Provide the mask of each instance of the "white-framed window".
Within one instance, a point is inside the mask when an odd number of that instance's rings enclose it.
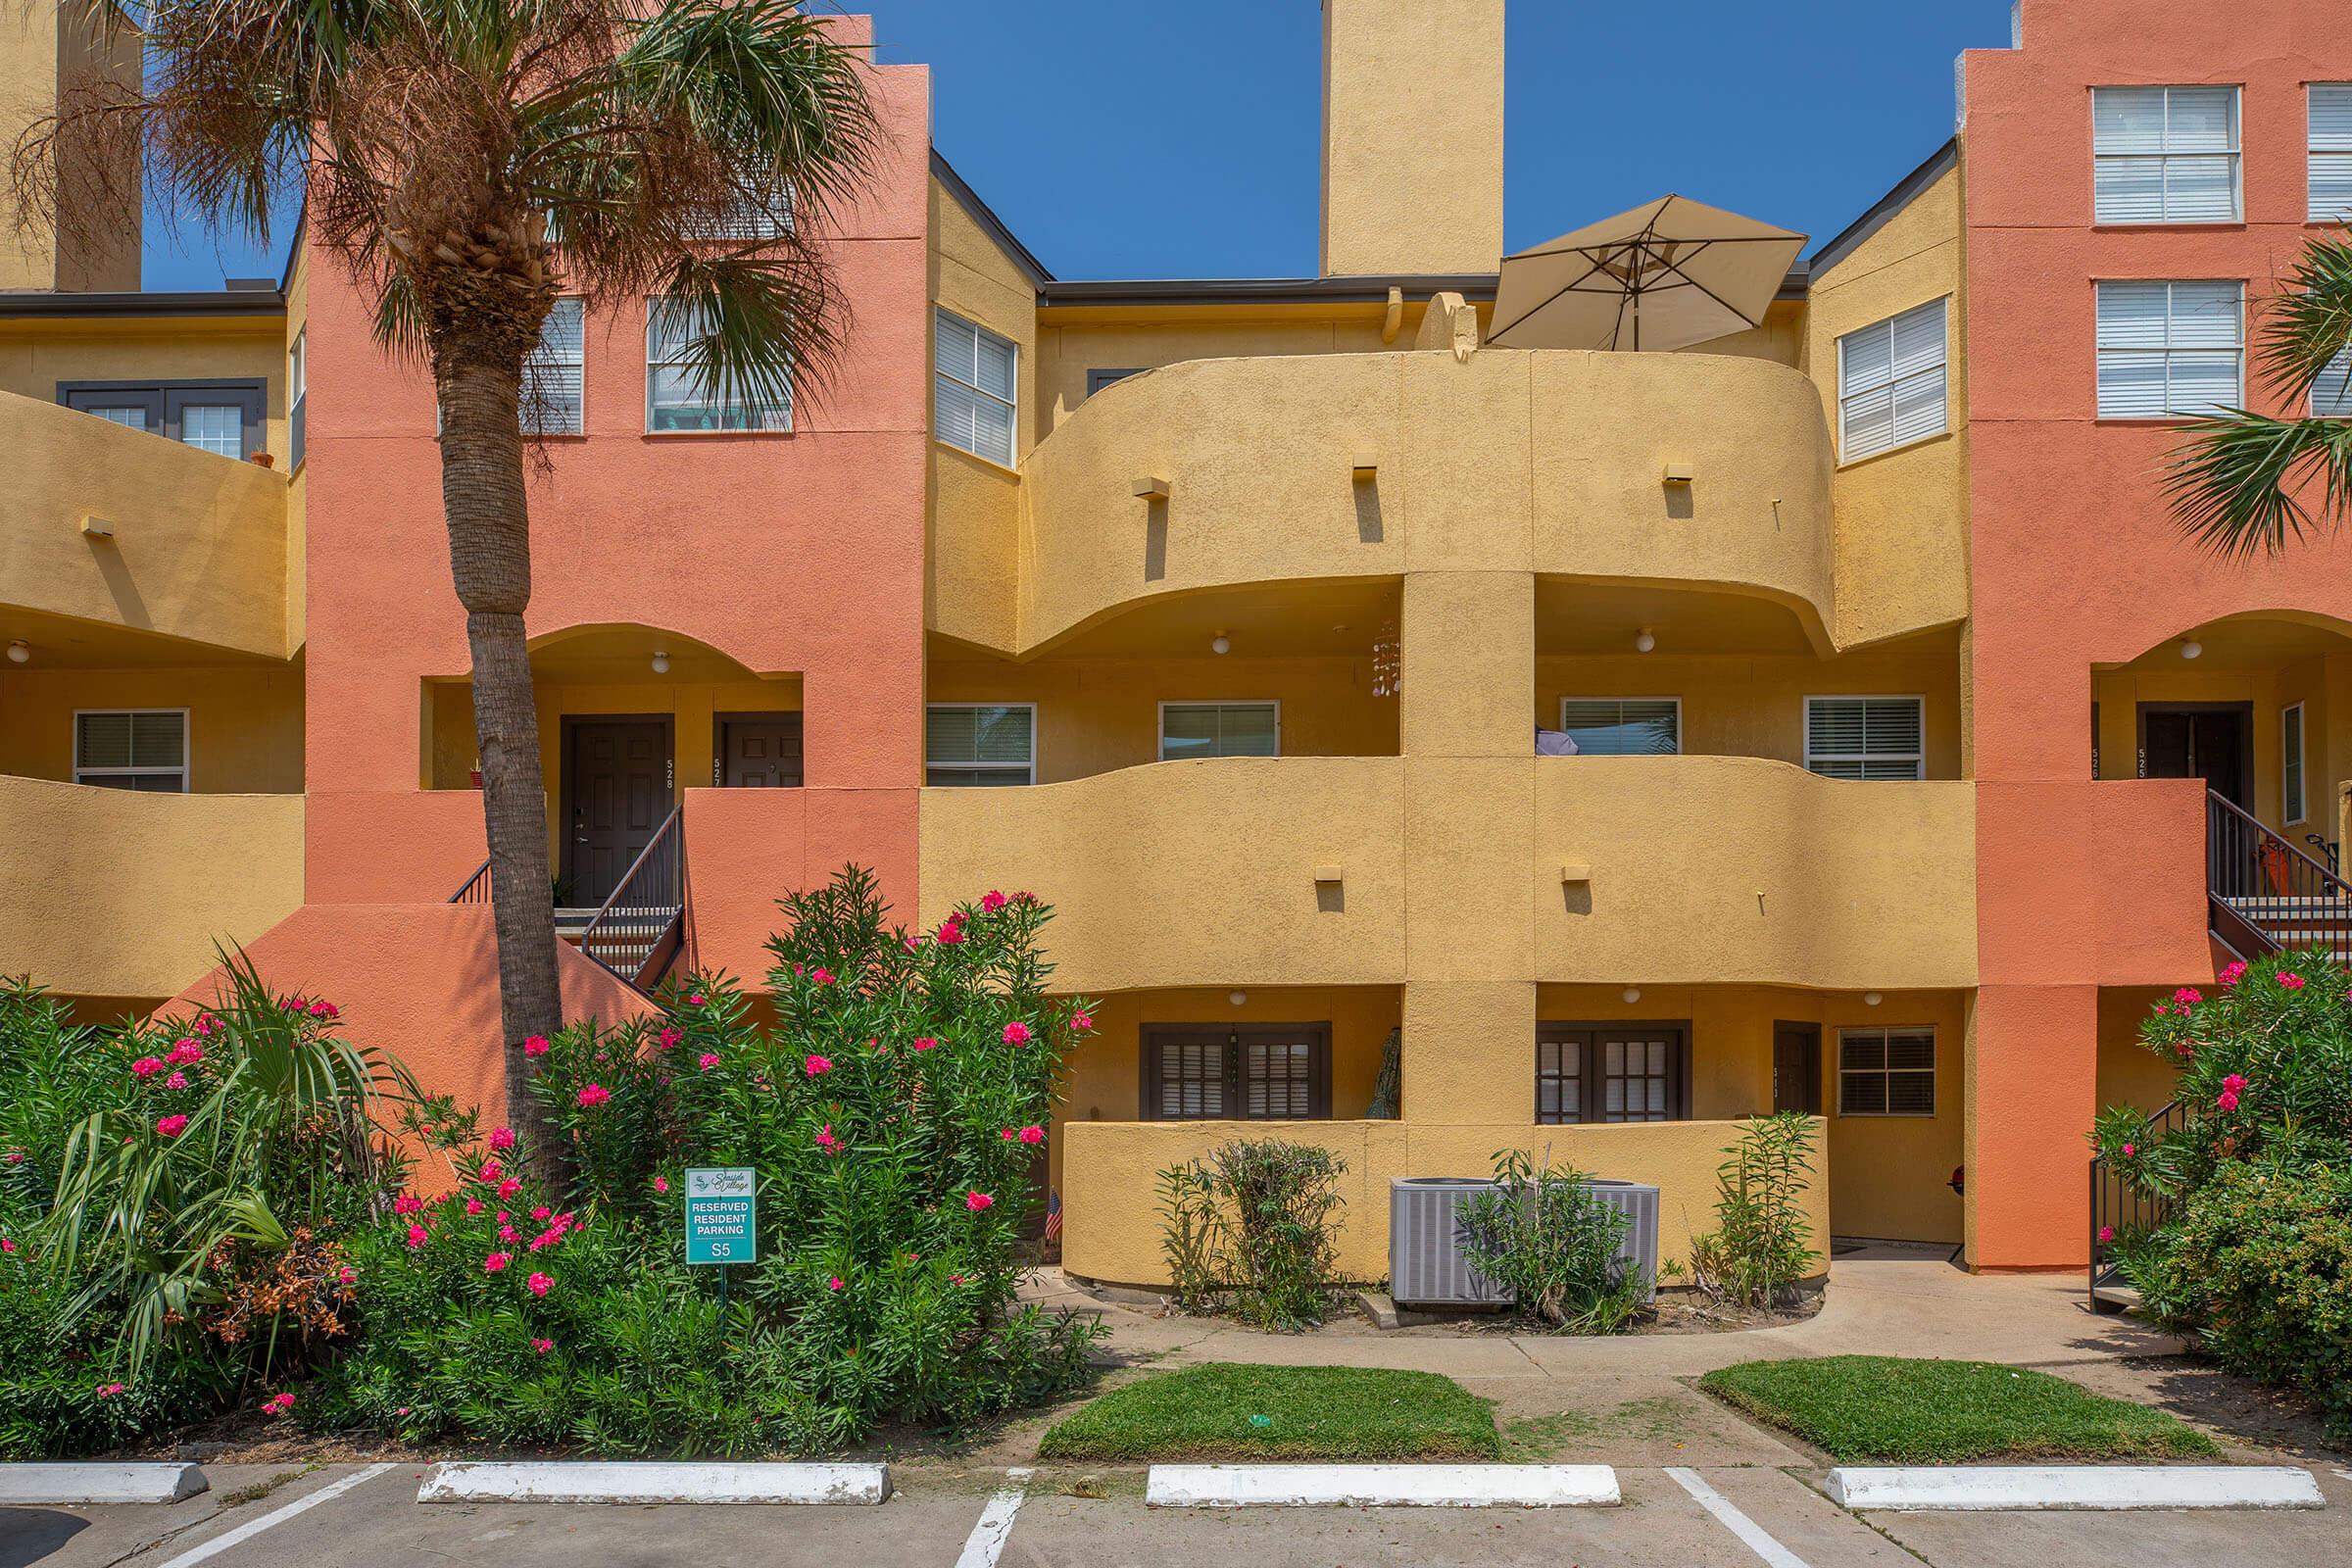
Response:
[[[1018,345],[942,307],[936,314],[936,364],[935,435],[939,441],[1008,467],[1015,462]]]
[[[1932,1117],[1936,1113],[1936,1034],[1933,1026],[1845,1028],[1838,1031],[1838,1115],[1845,1116]]]
[[[181,439],[183,443],[217,455],[238,460],[244,453],[242,406],[234,403],[188,403],[181,410]]]
[[[2309,86],[2308,115],[2307,217],[2312,222],[2342,221],[2352,219],[2352,83],[2314,83]]]
[[[1947,298],[1939,299],[1838,337],[1839,459],[1848,463],[1948,430],[1947,366]]]
[[[2314,380],[2310,394],[2311,413],[2314,417],[2336,418],[2352,417],[2352,347],[2348,347],[2332,358]]]
[[[539,342],[524,361],[520,404],[521,424],[525,431],[545,435],[578,435],[584,431],[584,301],[578,296],[564,296],[555,300],[542,326]]]
[[[2106,280],[2096,284],[2097,416],[2102,418],[2137,418],[2210,415],[2242,404],[2243,286],[2242,280]]]
[[[779,400],[768,402],[746,395],[740,390],[710,385],[696,373],[690,363],[693,345],[710,333],[708,311],[698,303],[654,297],[647,302],[647,430],[656,433],[784,431],[792,429],[789,388]]]
[[[74,781],[78,784],[146,792],[184,793],[188,790],[188,710],[78,710],[74,713]]]
[[[772,194],[743,190],[719,217],[695,228],[693,238],[722,242],[741,242],[778,238],[792,231],[794,220],[792,188],[787,183]]]
[[[1915,780],[1924,778],[1924,700],[1917,696],[1838,696],[1806,697],[1805,702],[1805,767],[1827,777],[1854,780]]]
[[[927,706],[925,743],[926,784],[933,786],[957,787],[1026,785],[1034,782],[1036,758],[1034,704],[935,703]]]
[[[1575,743],[1577,756],[1676,755],[1682,751],[1681,699],[1673,697],[1649,698],[1603,698],[1570,697],[1560,700],[1560,728]]]
[[[2094,219],[2099,223],[2233,222],[2240,220],[2239,88],[2233,86],[2129,86],[2093,88]]]
[[[1158,705],[1161,760],[1226,757],[1275,757],[1280,755],[1280,706],[1275,700],[1215,702],[1163,702]]]
[[[288,346],[288,374],[289,472],[304,463],[307,416],[307,327],[297,329]]]
[[[2307,746],[2304,704],[2298,702],[2283,709],[2281,714],[2281,819],[2283,824],[2294,825],[2305,821],[2308,814],[2306,783]]]

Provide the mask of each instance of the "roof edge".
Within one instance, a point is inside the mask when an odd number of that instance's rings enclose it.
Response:
[[[197,317],[283,317],[286,307],[282,290],[270,289],[188,292],[96,292],[41,291],[0,292],[0,318],[137,317],[142,318]]]
[[[1054,281],[1054,275],[1018,238],[934,146],[930,150],[930,172],[950,192],[970,216],[1029,277],[1032,285],[1042,288]]]
[[[1958,163],[1959,139],[1956,135],[1948,139],[1851,224],[1824,244],[1803,265],[1808,276],[1816,278],[1841,262]]]
[[[1467,299],[1492,300],[1498,274],[1487,272],[1455,274],[1381,274],[1296,278],[1064,280],[1047,283],[1040,292],[1040,308],[1082,305],[1124,306],[1182,304],[1375,303],[1386,301],[1390,288],[1402,288],[1409,297],[1448,291],[1462,294]]]

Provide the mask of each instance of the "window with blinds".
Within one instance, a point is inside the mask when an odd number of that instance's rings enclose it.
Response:
[[[2282,824],[2291,825],[2305,822],[2308,812],[2305,778],[2307,763],[2304,704],[2298,703],[2284,708],[2281,716],[2282,746],[2281,760]]]
[[[791,231],[793,224],[793,194],[788,183],[774,193],[743,191],[720,215],[694,226],[692,238],[721,242],[744,242],[778,238]]]
[[[1574,741],[1578,756],[1675,755],[1681,751],[1680,700],[1676,698],[1620,699],[1595,698],[1563,698],[1561,705],[1561,729]]]
[[[1611,1123],[1676,1120],[1687,1117],[1689,1059],[1686,1024],[1541,1024],[1537,1036],[1536,1120],[1544,1124]]]
[[[1230,1119],[1258,1120],[1327,1119],[1330,1114],[1329,1026],[1325,1024],[1214,1027],[1198,1025],[1145,1025],[1142,1031],[1142,1115],[1149,1120]]]
[[[2313,83],[2308,90],[2308,219],[2315,222],[2336,222],[2352,220],[2352,83]]]
[[[2233,222],[2240,219],[2239,89],[2234,86],[2132,86],[2094,88],[2094,218],[2099,223]]]
[[[184,793],[188,790],[187,744],[188,717],[183,709],[75,712],[74,776],[75,783],[144,792]]]
[[[2210,415],[2242,404],[2243,283],[2236,280],[2123,280],[2099,282],[2096,289],[2097,413],[2102,419]]]
[[[2311,413],[2316,417],[2352,417],[2352,348],[2348,348],[2332,358],[2314,380],[2311,392]]]
[[[559,297],[542,325],[539,343],[524,360],[520,405],[521,425],[525,431],[538,434],[581,434],[584,426],[584,301],[577,297]]]
[[[1161,735],[1160,756],[1163,760],[1225,757],[1273,757],[1279,755],[1279,706],[1271,701],[1237,703],[1165,703],[1160,706]]]
[[[711,330],[708,312],[699,303],[656,298],[648,301],[647,430],[657,433],[692,433],[789,430],[792,426],[789,389],[772,399],[760,390],[719,385],[695,363],[695,348]]]
[[[289,469],[300,467],[305,460],[307,416],[307,328],[296,330],[288,349],[288,391]]]
[[[1859,780],[1924,779],[1924,702],[1920,697],[1839,696],[1805,699],[1805,766],[1827,777]]]
[[[1032,784],[1035,770],[1034,706],[1023,704],[932,704],[926,709],[926,783],[933,786],[1009,786]]]
[[[1850,462],[1944,432],[1948,427],[1947,369],[1947,300],[1939,299],[1839,337],[1839,457]]]
[[[1936,1108],[1935,1028],[1860,1028],[1839,1030],[1838,1111],[1842,1116],[1935,1116]]]
[[[1008,340],[942,308],[936,315],[936,368],[935,437],[942,442],[1009,467],[1013,465],[1016,407],[1017,346]]]

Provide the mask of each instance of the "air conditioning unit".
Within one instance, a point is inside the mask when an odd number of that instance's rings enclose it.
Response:
[[[1495,1190],[1493,1181],[1475,1178],[1396,1178],[1392,1180],[1390,1263],[1391,1297],[1399,1305],[1417,1307],[1454,1307],[1508,1304],[1513,1294],[1483,1277],[1462,1255],[1456,1215],[1472,1195]],[[1593,1177],[1589,1183],[1596,1195],[1628,1216],[1618,1254],[1642,1279],[1641,1299],[1654,1300],[1659,1240],[1659,1193],[1656,1187]]]

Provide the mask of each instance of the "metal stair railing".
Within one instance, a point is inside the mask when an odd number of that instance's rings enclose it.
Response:
[[[578,950],[640,991],[648,990],[673,962],[682,941],[684,895],[684,852],[681,806],[673,808],[578,937]]]

